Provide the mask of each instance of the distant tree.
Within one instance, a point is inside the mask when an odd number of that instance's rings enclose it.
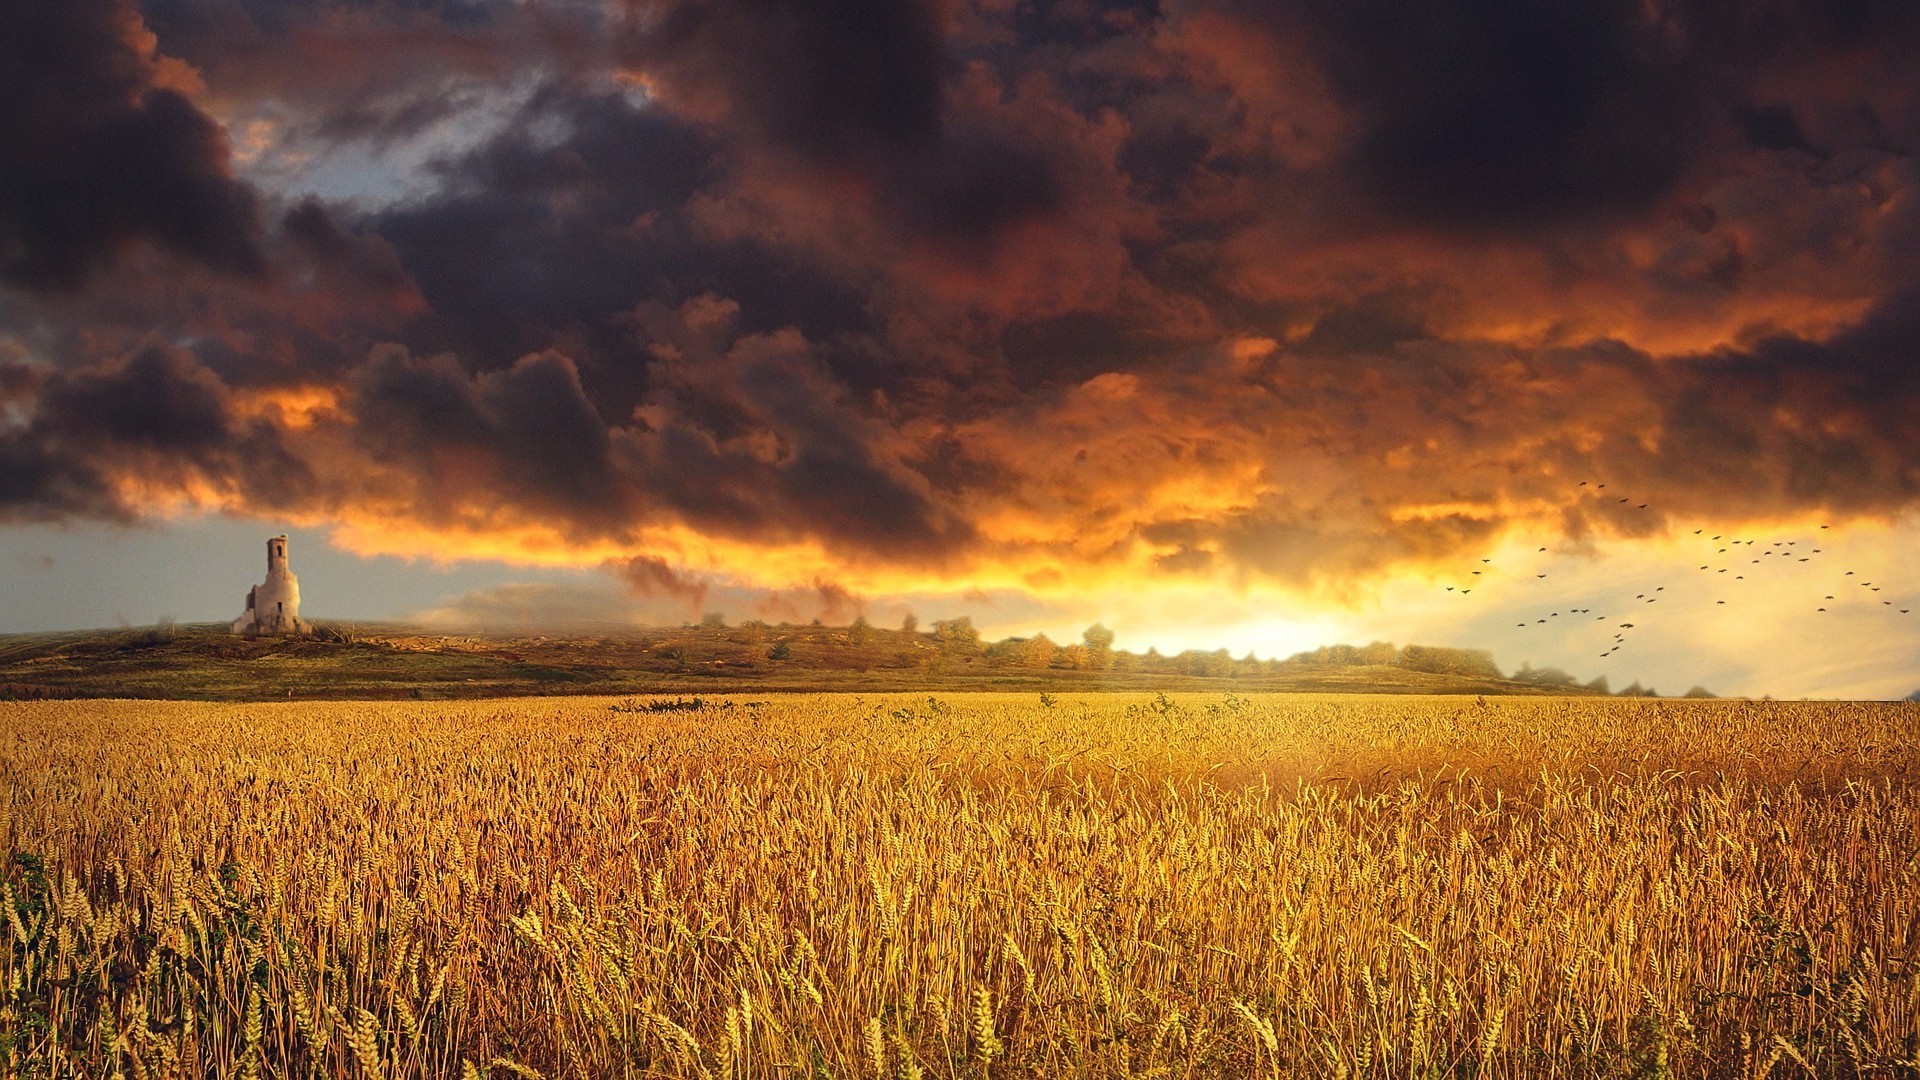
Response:
[[[1114,666],[1114,655],[1112,647],[1115,639],[1114,633],[1102,624],[1096,623],[1087,628],[1083,633],[1083,649],[1086,659],[1079,665],[1085,669],[1099,670],[1108,670]]]
[[[918,632],[918,621],[915,615],[910,612],[904,616],[901,626],[902,633],[912,634]]]
[[[1695,699],[1710,699],[1717,698],[1717,695],[1699,685],[1695,685],[1682,695],[1684,698]]]
[[[704,614],[700,624],[703,629],[721,629],[726,626],[724,614],[717,611],[711,611]]]
[[[1051,667],[1058,648],[1043,632],[1024,642],[1019,649],[1017,655],[1020,666],[1036,669]]]
[[[1409,644],[1400,650],[1398,665],[1410,670],[1484,678],[1501,678],[1502,675],[1488,650],[1447,648]]]
[[[1360,663],[1368,665],[1390,665],[1394,663],[1399,652],[1394,645],[1388,642],[1375,641],[1360,649],[1358,657]]]
[[[1616,696],[1631,697],[1651,697],[1658,696],[1653,691],[1642,686],[1640,681],[1636,680],[1628,686],[1619,691]]]
[[[1056,652],[1052,666],[1058,668],[1069,670],[1091,670],[1095,668],[1095,651],[1085,644],[1074,644],[1060,647]],[[1104,653],[1106,661],[1111,662],[1111,651]]]
[[[1310,651],[1297,653],[1288,659],[1288,663],[1307,666],[1349,666],[1373,662],[1368,658],[1378,654],[1372,651],[1375,646],[1369,646],[1365,649],[1342,643],[1322,646]],[[1393,663],[1397,658],[1397,652],[1387,645],[1386,659],[1380,662]]]
[[[1234,674],[1234,664],[1230,653],[1224,649],[1213,651],[1187,650],[1173,658],[1173,668],[1181,674],[1215,677],[1224,677]]]
[[[872,629],[867,619],[862,615],[857,617],[849,626],[849,638],[855,645],[867,645],[872,639]]]
[[[1584,685],[1585,689],[1596,692],[1600,694],[1610,694],[1609,683],[1607,677],[1602,675],[1589,682]]]
[[[1920,702],[1920,689],[1916,689],[1913,693],[1909,694],[1904,700],[1911,702]]]
[[[933,631],[934,639],[944,650],[963,653],[976,653],[980,651],[981,645],[979,632],[973,625],[970,616],[961,616],[954,619],[935,621]]]
[[[790,644],[785,638],[774,644],[767,652],[767,659],[775,661],[783,661],[789,659],[791,655]]]

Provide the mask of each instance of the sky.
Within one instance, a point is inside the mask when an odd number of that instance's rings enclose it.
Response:
[[[1113,626],[1122,648],[1226,648],[1263,657],[1370,639],[1489,648],[1509,670],[1523,662],[1674,691],[1897,698],[1920,678],[1920,7],[1894,2],[1516,0],[855,3],[835,0],[71,0],[0,9],[0,632],[233,618],[262,568],[265,536],[288,531],[307,615],[491,628],[731,619],[972,618],[991,636]]]

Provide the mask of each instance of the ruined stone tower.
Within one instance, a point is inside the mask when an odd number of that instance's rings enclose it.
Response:
[[[251,635],[305,634],[311,627],[299,617],[299,591],[297,577],[288,570],[287,548],[288,538],[284,534],[268,539],[267,544],[268,564],[265,582],[248,590],[245,612],[232,623],[232,632]]]

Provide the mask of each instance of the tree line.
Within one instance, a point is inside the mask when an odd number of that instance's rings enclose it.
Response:
[[[1044,633],[985,641],[969,615],[935,621],[923,632],[916,617],[908,614],[897,632],[935,647],[929,662],[950,665],[964,664],[1007,669],[1102,671],[1217,677],[1244,677],[1285,674],[1332,666],[1389,666],[1425,673],[1489,679],[1505,678],[1489,650],[1375,642],[1364,646],[1332,645],[1284,658],[1259,659],[1250,652],[1237,658],[1227,649],[1208,650],[1192,649],[1168,655],[1150,647],[1142,654],[1115,648],[1116,633],[1099,622],[1085,628],[1078,642],[1057,642]],[[862,646],[879,644],[881,632],[861,616],[845,628],[847,644]],[[791,652],[775,641],[768,659],[785,660]],[[724,627],[724,618],[710,613],[700,624],[706,628]],[[752,620],[742,628],[762,634],[775,628]]]

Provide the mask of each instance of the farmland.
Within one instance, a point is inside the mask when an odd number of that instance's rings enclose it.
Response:
[[[7,847],[0,952],[0,1066],[9,1075],[429,1077],[1598,1076],[1920,1076],[1920,705],[1717,701],[1060,692],[235,704],[69,700],[0,704],[0,834]]]

